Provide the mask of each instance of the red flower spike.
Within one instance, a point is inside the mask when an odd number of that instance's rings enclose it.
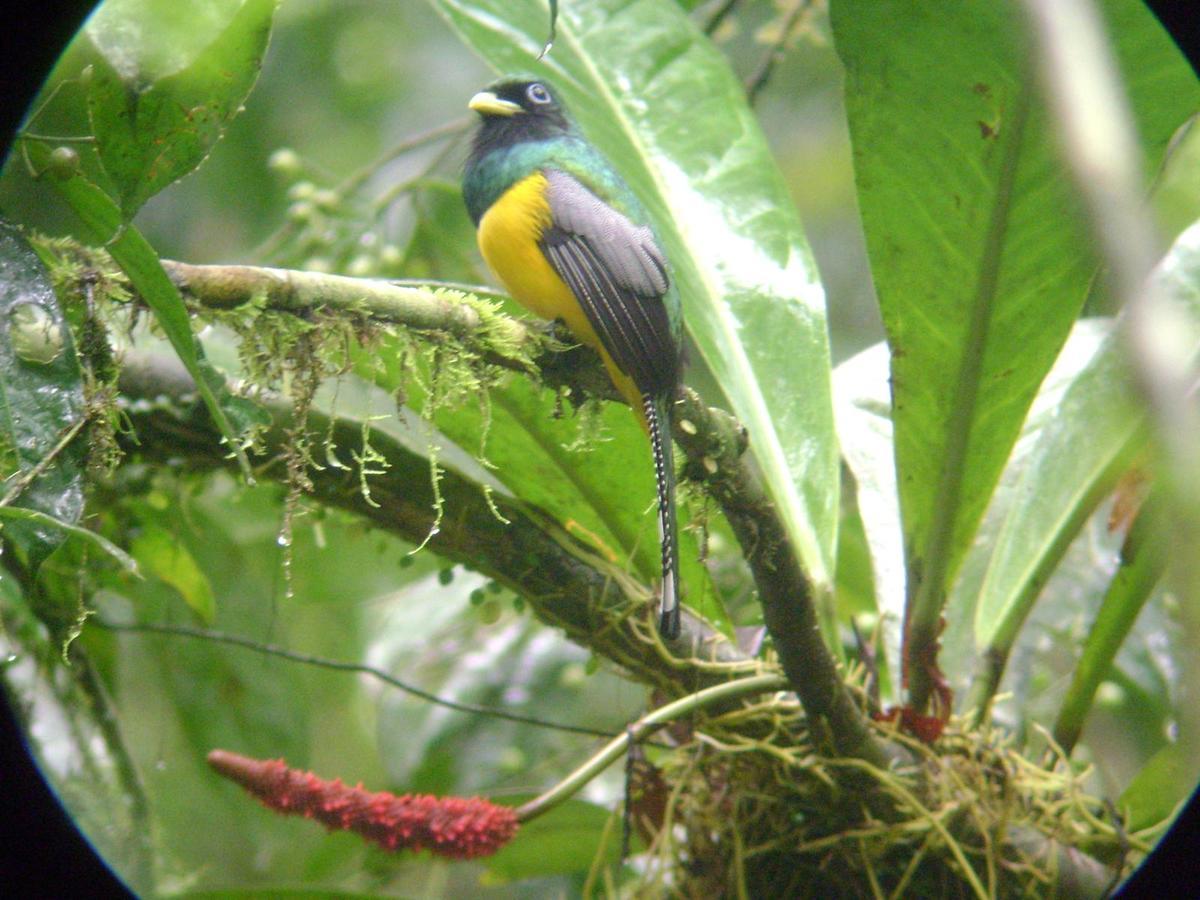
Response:
[[[260,761],[223,750],[212,750],[206,759],[214,770],[245,788],[267,807],[285,814],[301,815],[319,821],[331,830],[349,830],[389,850],[427,850],[447,858],[466,859],[491,855],[511,840],[519,827],[514,810],[480,798],[438,797],[430,795],[396,795],[386,792],[368,792],[360,785],[351,788],[338,779],[327,781],[305,771],[289,768],[283,760]]]

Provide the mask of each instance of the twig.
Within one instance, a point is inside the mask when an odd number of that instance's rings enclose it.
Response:
[[[288,649],[268,642],[263,642],[240,635],[182,625],[140,622],[118,623],[99,617],[92,617],[88,621],[110,631],[140,633],[149,633],[188,638],[236,646],[256,652],[319,668],[366,675],[413,696],[452,710],[532,725],[542,728],[595,737],[613,737],[612,732],[556,722],[512,712],[503,709],[447,699],[398,679],[384,671],[369,665],[333,659]]]
[[[549,791],[517,808],[518,821],[525,822],[546,812],[568,799],[626,752],[631,741],[640,741],[669,722],[698,710],[749,694],[786,689],[788,685],[780,675],[765,674],[717,685],[684,697],[656,709],[628,727],[626,732],[612,739],[608,744]]]
[[[68,426],[54,446],[33,466],[14,479],[6,493],[0,500],[0,508],[5,507],[13,503],[28,486],[45,472],[63,450],[71,443],[88,421],[87,416],[81,416],[72,425]]]
[[[784,48],[792,32],[800,18],[809,7],[809,0],[793,0],[793,5],[780,27],[780,32],[764,54],[755,70],[745,81],[745,90],[749,104],[754,105],[758,95],[767,82],[773,70],[783,53]]]

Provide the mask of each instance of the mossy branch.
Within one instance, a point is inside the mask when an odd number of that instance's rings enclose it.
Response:
[[[746,454],[747,432],[731,415],[706,406],[694,392],[684,389],[676,411],[674,437],[688,456],[684,474],[703,485],[722,508],[738,539],[757,586],[767,627],[785,672],[812,722],[819,722],[826,748],[836,753],[861,757],[882,766],[889,759],[883,744],[872,735],[866,717],[843,683],[836,662],[820,635],[811,588],[751,454]],[[568,385],[579,396],[612,398],[616,395],[596,356],[584,348],[563,354],[561,341],[549,340],[546,330],[470,301],[465,292],[324,274],[244,266],[200,266],[168,261],[163,264],[184,295],[207,308],[227,309],[253,302],[272,310],[308,315],[320,310],[356,314],[419,331],[439,331],[468,343],[493,363],[515,370],[536,369],[548,383]],[[696,638],[685,632],[683,648]]]
[[[619,567],[583,545],[540,510],[514,498],[493,494],[490,500],[507,523],[496,516],[479,485],[451,469],[444,470],[438,485],[446,510],[436,534],[429,536],[436,514],[428,460],[378,430],[370,433],[371,448],[386,461],[372,477],[369,497],[364,494],[355,468],[325,467],[309,473],[313,496],[322,503],[348,510],[416,544],[425,540],[437,554],[478,571],[522,595],[542,620],[565,629],[570,637],[627,669],[635,677],[674,696],[682,692],[678,669],[685,664],[667,655],[653,638],[651,593]],[[194,403],[194,384],[170,357],[129,354],[119,383],[137,442],[126,449],[146,459],[183,459],[187,466],[202,469],[230,468],[228,451],[203,410]],[[686,660],[691,653],[690,688],[721,683],[736,675],[758,670],[761,664],[746,657],[723,636],[693,617],[686,617],[681,637],[671,647]],[[292,403],[269,397],[262,403],[271,420],[259,437],[261,455],[282,469],[294,424]],[[329,435],[334,446],[348,449],[363,445],[363,424],[359,420],[309,411],[307,425],[309,433]]]

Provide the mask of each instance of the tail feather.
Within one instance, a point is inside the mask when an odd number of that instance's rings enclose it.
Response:
[[[680,622],[678,547],[676,522],[674,462],[670,440],[670,411],[667,397],[644,394],[642,399],[654,460],[658,498],[658,515],[661,549],[662,571],[662,597],[659,630],[663,638],[670,640],[679,636]]]

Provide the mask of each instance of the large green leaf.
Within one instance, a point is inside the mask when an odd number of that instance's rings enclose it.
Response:
[[[948,7],[869,0],[833,0],[831,11],[836,44],[846,69],[846,99],[862,217],[883,319],[891,347],[896,456],[912,619],[932,636],[947,593],[1041,381],[1054,360],[1087,293],[1096,264],[1041,106],[1028,99],[1027,63],[1018,51],[1016,7],[975,0]],[[1191,71],[1143,5],[1127,0],[1106,3],[1149,161],[1156,162],[1172,132],[1196,106],[1200,93]]]
[[[247,0],[215,39],[177,71],[158,77],[147,71],[150,60],[162,55],[163,34],[157,42],[140,42],[130,36],[142,32],[136,19],[122,19],[122,10],[135,10],[144,5],[136,2],[106,3],[106,12],[90,26],[102,35],[88,91],[88,108],[100,162],[114,183],[123,217],[128,221],[151,196],[194,169],[203,161],[243,103],[258,75],[269,38],[276,0]],[[123,30],[110,23],[116,17],[128,26]]]
[[[1110,319],[1081,319],[1037,394],[979,532],[979,538],[966,558],[952,597],[961,613],[977,610],[979,628],[991,635],[1002,629],[1014,636],[1042,584],[1079,528],[1079,515],[1087,516],[1121,467],[1111,462],[1114,453],[1125,459],[1131,424],[1117,364],[1117,352]],[[879,613],[884,616],[883,635],[890,665],[897,662],[905,593],[905,578],[889,404],[889,356],[882,342],[841,363],[834,372],[837,421],[844,456],[854,478],[870,551]],[[948,623],[944,668],[955,682],[977,658],[969,620],[960,615]],[[1087,429],[1113,423],[1111,432],[1089,433]]]
[[[829,359],[822,291],[794,209],[737,79],[708,39],[673,4],[620,2],[616,0],[565,5],[560,11],[557,40],[547,61],[535,61],[547,33],[548,9],[542,2],[432,0],[467,44],[500,72],[540,71],[555,83],[587,133],[625,177],[654,218],[682,293],[685,325],[701,358],[723,389],[734,412],[747,427],[755,455],[805,568],[818,586],[827,590],[832,580],[838,489],[838,469],[830,400]]]
[[[18,478],[32,478],[29,484],[12,498],[14,505],[52,518],[63,524],[63,528],[30,516],[6,519],[5,532],[32,571],[67,537],[65,529],[77,524],[83,512],[83,468],[86,455],[86,442],[71,438],[71,429],[79,426],[84,415],[82,376],[69,330],[46,270],[17,228],[0,220],[0,476],[6,481],[2,494],[13,490]]]
[[[1001,670],[1038,595],[1088,518],[1138,453],[1147,453],[1142,416],[1133,399],[1120,332],[1112,332],[1095,347],[1094,321],[1080,321],[1046,381],[1024,431],[1036,435],[1026,454],[1014,454],[981,532],[981,537],[964,568],[964,583],[978,556],[987,559],[982,580],[969,591],[977,595],[974,632],[981,659],[987,661],[976,680],[968,705],[982,710],[996,689]],[[1060,718],[1062,734],[1074,741],[1098,683],[1162,570],[1161,561],[1137,547],[1137,554],[1123,564],[1107,592],[1100,613],[1086,643]],[[1180,236],[1153,276],[1158,289],[1178,304],[1187,322],[1200,323],[1200,226],[1194,225]],[[1176,335],[1185,346],[1200,347],[1199,324],[1188,334]],[[1042,427],[1038,427],[1038,407],[1051,413]]]

